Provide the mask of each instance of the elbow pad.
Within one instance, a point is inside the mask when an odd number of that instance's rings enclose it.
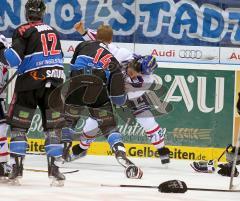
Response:
[[[7,48],[6,50],[5,48],[4,55],[4,56],[8,63],[10,67],[18,67],[21,63],[22,61],[20,57],[16,51],[12,48]]]

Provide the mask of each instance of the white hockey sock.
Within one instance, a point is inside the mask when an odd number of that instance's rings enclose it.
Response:
[[[85,150],[89,148],[91,144],[96,138],[96,136],[99,130],[98,123],[97,121],[89,117],[86,121],[86,125],[85,123],[83,130],[83,134],[80,137],[80,142],[79,146],[83,149],[85,149]]]
[[[139,124],[143,127],[146,133],[148,138],[151,142],[151,144],[153,144],[156,149],[160,149],[160,148],[164,147],[164,133],[163,133],[161,128],[158,123],[157,123],[155,119],[150,111],[144,111],[143,113],[136,115],[136,119]]]

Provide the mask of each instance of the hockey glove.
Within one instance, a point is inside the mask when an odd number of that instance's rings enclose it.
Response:
[[[125,173],[127,178],[134,179],[141,179],[143,175],[143,173],[141,169],[136,166],[132,164],[130,165],[127,167],[126,166]]]
[[[217,161],[211,160],[207,161],[204,161],[194,162],[191,164],[190,165],[195,171],[205,173],[213,173],[215,170],[217,165],[216,162]]]
[[[159,185],[158,188],[159,192],[168,193],[185,193],[187,190],[187,186],[185,182],[178,180],[170,180],[165,182],[164,182]]]
[[[232,163],[228,163],[224,164],[221,164],[217,166],[221,169],[219,171],[218,169],[218,174],[222,175],[223,176],[231,177],[232,165]],[[235,168],[234,177],[236,177],[240,174],[239,173],[236,167]]]

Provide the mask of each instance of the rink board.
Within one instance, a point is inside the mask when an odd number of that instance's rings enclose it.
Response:
[[[205,160],[218,159],[224,150],[223,148],[208,148],[200,147],[178,146],[168,146],[170,149],[170,157],[175,159],[194,160]],[[142,158],[143,157],[158,158],[159,156],[156,150],[152,145],[144,144],[130,144],[126,143],[125,145],[126,147],[126,151],[128,156],[133,157],[138,157]],[[88,152],[89,155],[98,155],[109,156],[113,155],[111,150],[107,142],[93,142]],[[28,139],[29,146],[29,150],[27,150],[31,153],[39,153],[44,152],[44,140],[42,139]],[[221,162],[226,160],[225,156],[221,158]],[[76,141],[75,140],[74,144],[80,143]]]

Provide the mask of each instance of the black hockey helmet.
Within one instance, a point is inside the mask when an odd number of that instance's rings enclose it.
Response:
[[[45,13],[46,7],[44,1],[45,0],[28,0],[26,4],[25,5],[25,16],[27,21],[35,21],[42,20]]]

